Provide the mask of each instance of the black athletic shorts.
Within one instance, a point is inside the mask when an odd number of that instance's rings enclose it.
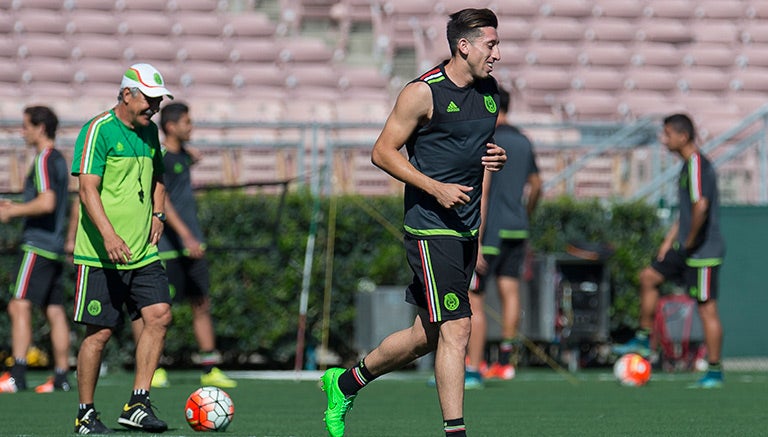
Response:
[[[189,298],[200,298],[208,295],[210,283],[208,264],[205,258],[198,259],[186,257],[179,257],[166,260],[165,265],[169,283],[171,296],[174,302],[182,302]]]
[[[449,238],[427,239],[417,239],[407,235],[404,241],[408,262],[414,274],[412,282],[406,290],[406,301],[428,310],[430,323],[463,318],[471,316],[471,311],[468,296],[469,283],[476,261],[478,246],[477,240],[464,240]]]
[[[63,265],[61,261],[49,259],[30,251],[26,250],[22,252],[16,275],[16,282],[11,286],[12,298],[28,300],[42,309],[50,305],[63,305],[63,289],[61,281]]]
[[[483,255],[488,265],[488,272],[485,274],[480,274],[475,271],[470,285],[469,290],[478,294],[482,294],[485,290],[488,277],[497,276],[509,277],[519,279],[521,275],[522,266],[525,259],[526,239],[502,239],[498,255]]]
[[[167,275],[159,260],[148,265],[130,270],[105,269],[83,265],[77,265],[76,289],[74,315],[74,321],[83,324],[115,328],[121,324],[124,318],[123,311],[124,306],[131,320],[135,320],[141,317],[140,311],[144,307],[159,303],[171,303]]]
[[[654,259],[650,266],[662,275],[666,281],[673,281],[684,286],[689,295],[701,302],[717,299],[719,290],[719,265],[709,266],[692,267],[687,264],[685,255],[679,250],[670,249],[665,255],[664,259],[660,261]]]

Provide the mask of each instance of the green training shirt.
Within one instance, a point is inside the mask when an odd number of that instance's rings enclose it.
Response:
[[[160,175],[164,172],[157,126],[151,122],[148,126],[131,129],[118,119],[113,109],[95,117],[84,125],[76,141],[71,175],[90,174],[101,176],[100,196],[106,214],[116,232],[125,242],[131,250],[132,258],[128,264],[115,264],[111,262],[104,246],[103,238],[81,204],[74,254],[74,263],[98,267],[126,270],[141,267],[159,259],[157,247],[149,244],[153,212],[152,195],[152,181],[155,174]]]

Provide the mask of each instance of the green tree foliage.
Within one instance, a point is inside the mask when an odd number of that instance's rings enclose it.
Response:
[[[294,357],[304,256],[312,214],[313,197],[305,191],[288,193],[285,197],[224,190],[199,193],[199,216],[207,238],[211,283],[212,310],[219,347],[229,365],[252,367],[259,365],[251,359],[256,354],[266,358],[269,367],[291,367]],[[339,196],[332,202],[325,196],[321,201],[309,294],[306,337],[307,345],[319,345],[323,336],[323,304],[326,293],[330,293],[329,346],[347,360],[358,354],[354,347],[355,295],[361,284],[407,285],[412,277],[402,246],[402,197],[381,197]],[[593,200],[583,201],[564,197],[543,202],[532,221],[532,246],[539,253],[564,251],[569,242],[607,242],[616,250],[608,262],[613,280],[612,328],[635,326],[637,313],[637,273],[651,259],[663,235],[654,208],[644,203],[611,203]],[[196,348],[192,326],[192,315],[188,305],[173,305],[174,322],[168,334],[165,351],[166,364],[189,365]],[[15,268],[20,222],[0,226],[0,267],[0,287],[8,291]],[[107,353],[107,362],[132,366],[133,344],[129,329],[121,329]],[[73,295],[73,269],[69,268],[66,280],[67,312],[71,314]],[[43,349],[49,349],[48,329],[37,329],[34,342]],[[9,325],[0,322],[0,345],[10,343]],[[328,221],[331,206],[336,207],[334,227]],[[45,326],[39,310],[35,316],[35,326]],[[326,272],[331,269],[331,289],[326,291]],[[0,304],[5,308],[10,295],[4,291]],[[332,265],[326,254],[333,248]],[[329,232],[333,232],[332,248],[329,244]],[[76,327],[76,332],[82,336],[82,327]]]

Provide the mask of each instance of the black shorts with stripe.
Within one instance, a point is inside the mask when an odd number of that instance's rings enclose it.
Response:
[[[165,266],[170,286],[170,290],[173,302],[182,302],[189,299],[198,299],[207,296],[209,292],[210,282],[209,270],[207,260],[204,258],[197,259],[188,257],[181,257],[165,260]]]
[[[16,273],[16,282],[11,286],[12,298],[28,300],[43,309],[49,305],[63,305],[63,287],[61,281],[63,269],[62,261],[46,258],[34,252],[26,250],[22,252]]]
[[[406,290],[406,301],[427,310],[429,315],[429,322],[439,322],[472,316],[468,296],[469,282],[476,263],[478,244],[477,240],[466,240],[451,238],[441,238],[419,239],[407,235],[404,240],[408,262],[414,274],[412,282]]]
[[[74,321],[78,323],[113,328],[120,326],[124,318],[124,308],[131,320],[135,320],[141,317],[141,308],[159,303],[171,304],[167,275],[160,261],[156,261],[148,265],[129,270],[106,269],[77,264],[76,292],[75,297]]]
[[[650,266],[663,276],[666,280],[671,281],[683,286],[688,294],[700,302],[704,302],[717,299],[719,292],[719,265],[694,267],[687,265],[687,260],[683,253],[678,250],[671,249],[666,252],[665,257],[661,261],[654,259]]]
[[[469,290],[479,294],[485,291],[488,277],[497,277],[501,276],[519,279],[526,252],[526,239],[505,239],[501,241],[498,255],[485,255],[484,257],[488,265],[488,272],[484,274],[475,273]]]

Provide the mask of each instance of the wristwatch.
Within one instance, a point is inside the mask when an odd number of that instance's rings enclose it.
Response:
[[[161,212],[155,212],[154,211],[153,216],[158,218],[161,222],[165,223],[166,221],[166,217],[165,213]]]

